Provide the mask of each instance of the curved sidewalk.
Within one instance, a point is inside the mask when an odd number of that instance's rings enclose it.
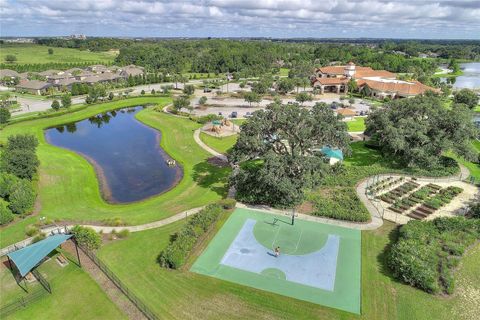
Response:
[[[373,216],[371,221],[367,223],[353,222],[333,219],[299,213],[296,213],[296,219],[316,222],[338,226],[352,229],[363,230],[373,230],[378,228],[383,225],[383,220],[381,217]],[[291,216],[291,211],[285,210],[276,209],[266,206],[253,205],[249,205],[237,202],[236,208],[243,208],[251,210],[260,211],[266,213],[278,215],[287,215]]]
[[[202,141],[201,142],[200,135],[201,130],[200,128],[194,131],[194,139],[197,144],[203,149],[214,156],[226,162],[228,162],[228,160],[226,156],[214,150],[207,145]]]

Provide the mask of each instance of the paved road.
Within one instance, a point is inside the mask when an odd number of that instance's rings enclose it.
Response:
[[[193,113],[200,116],[210,114],[218,114],[220,113],[225,116],[229,116],[233,111],[237,112],[239,118],[244,118],[247,113],[251,113],[258,110],[263,109],[274,101],[270,100],[264,99],[259,103],[255,103],[251,106],[242,99],[238,98],[224,97],[217,97],[213,94],[203,94],[197,91],[191,102],[192,106],[196,107]],[[320,101],[329,104],[334,102],[338,103],[342,102],[337,95],[329,95],[324,97],[319,98],[314,101],[305,102],[303,105],[306,107],[311,107]],[[367,101],[357,98],[352,106],[354,111],[359,112],[369,112],[370,108]],[[207,108],[197,108],[199,105],[199,100],[202,95],[207,96]],[[286,104],[295,102],[295,98],[282,98],[282,103]],[[188,112],[188,109],[183,111]]]
[[[50,110],[53,99],[34,99],[22,97],[18,97],[17,100],[21,106],[21,110],[14,112],[13,115],[17,115],[32,112],[38,112],[48,110]],[[141,91],[149,92],[153,89],[160,91],[162,86],[169,85],[175,86],[175,83],[162,83],[158,84],[142,85],[134,87],[110,90],[108,91],[117,92],[124,92],[128,90],[133,90],[129,93],[132,95],[140,95]],[[85,102],[85,96],[72,97],[72,104],[80,104]],[[203,82],[203,80],[192,80],[187,83],[190,84],[199,84]],[[183,83],[178,83],[178,88],[183,90]]]

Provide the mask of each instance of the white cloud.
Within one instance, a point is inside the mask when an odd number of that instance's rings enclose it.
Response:
[[[167,36],[266,36],[323,37],[345,36],[358,37],[417,37],[448,38],[480,38],[480,1],[424,0],[333,0],[329,1],[309,0],[181,0],[173,1],[131,0],[0,0],[0,35],[55,35],[73,33],[84,33],[88,35]],[[415,34],[416,30],[422,30],[421,34]]]

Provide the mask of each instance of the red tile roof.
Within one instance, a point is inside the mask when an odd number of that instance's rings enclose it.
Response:
[[[349,79],[344,77],[342,78],[337,78],[331,77],[333,78],[316,78],[314,82],[318,82],[322,85],[340,85],[348,83]]]
[[[439,90],[423,84],[417,81],[412,81],[409,83],[403,82],[399,83],[391,82],[384,82],[372,80],[366,80],[362,79],[357,81],[359,87],[366,85],[370,88],[377,91],[388,92],[394,92],[398,94],[405,95],[415,95],[422,94],[429,90],[437,92]]]
[[[356,115],[356,112],[351,110],[347,108],[341,108],[337,110],[337,113],[347,117],[354,116]]]

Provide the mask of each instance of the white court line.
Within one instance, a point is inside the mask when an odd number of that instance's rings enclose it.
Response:
[[[281,228],[280,224],[279,227],[277,231],[276,235],[272,243],[272,250],[274,248],[274,244],[278,236],[279,232]]]
[[[297,242],[297,244],[295,248],[295,250],[296,251],[292,252],[292,254],[297,252],[299,243],[300,243],[301,238],[303,234],[303,230],[305,229],[301,229],[301,233],[299,238]]]

